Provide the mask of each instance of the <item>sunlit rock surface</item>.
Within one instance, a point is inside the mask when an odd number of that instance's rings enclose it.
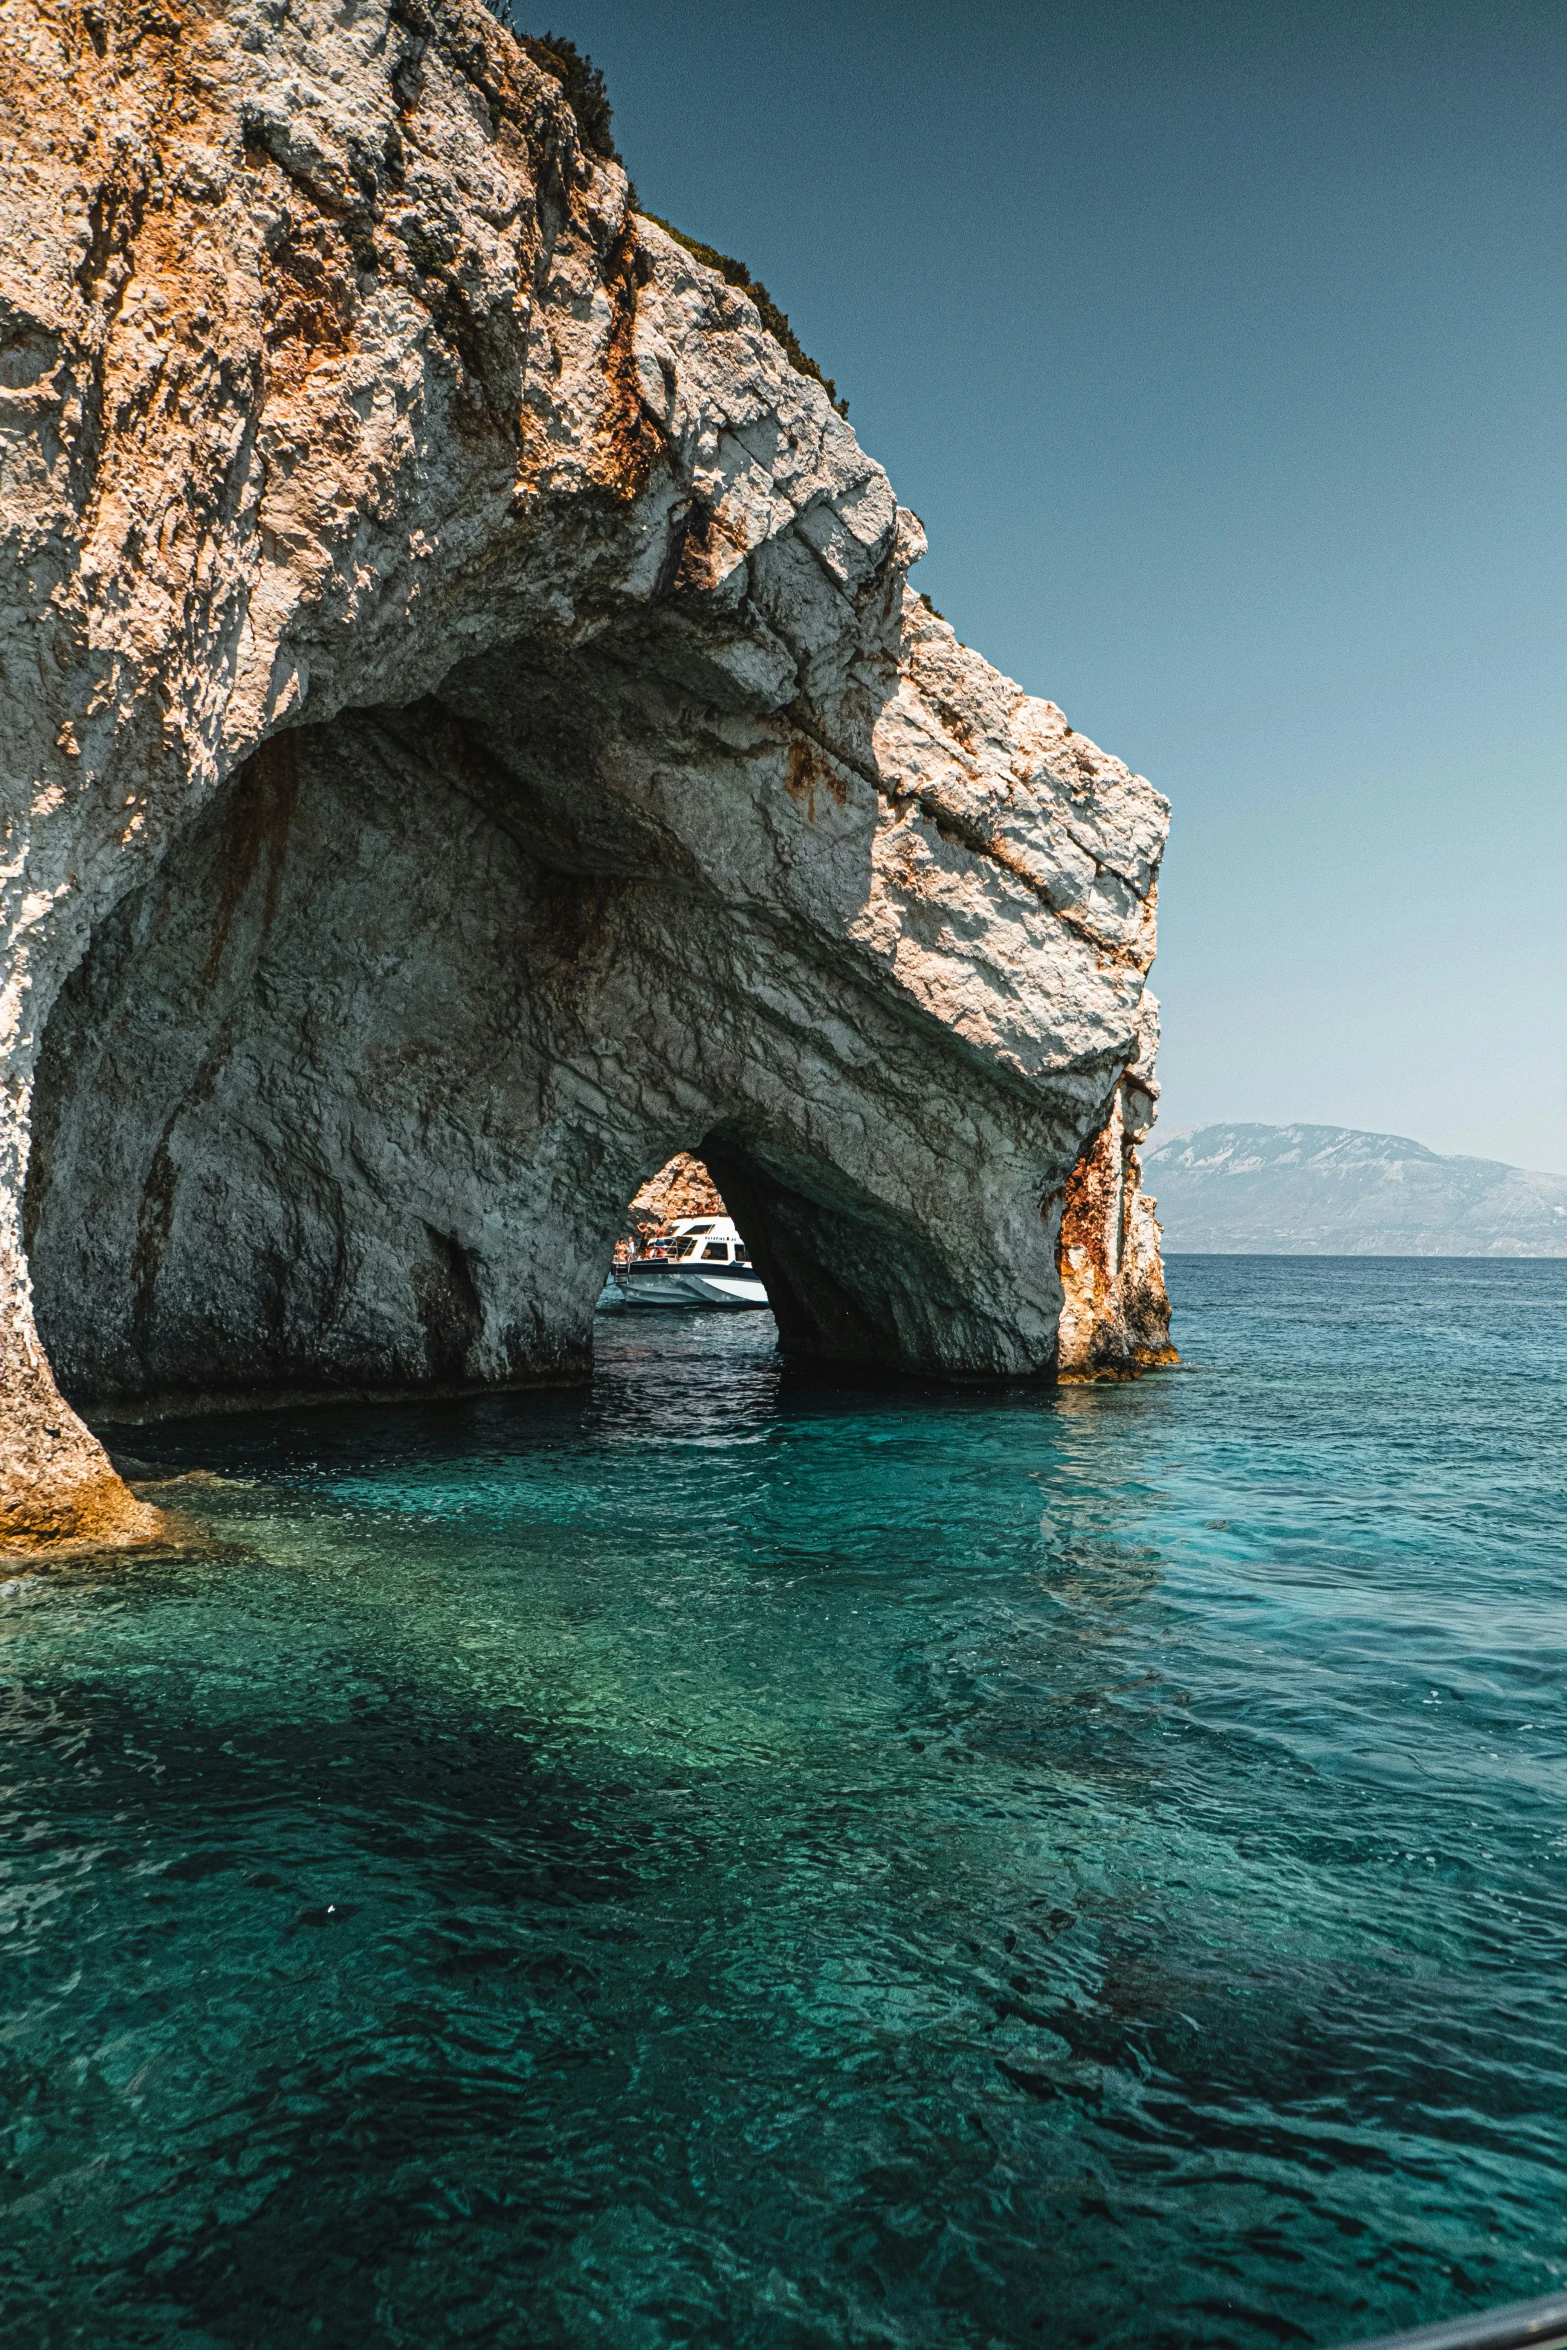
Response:
[[[690,1153],[681,1152],[640,1187],[630,1203],[630,1220],[637,1230],[651,1232],[663,1229],[678,1219],[728,1215],[726,1205],[702,1162]]]
[[[1168,810],[1155,791],[988,667],[904,586],[923,535],[816,382],[794,371],[749,302],[628,205],[623,171],[585,152],[563,91],[476,2],[93,11],[21,3],[3,19],[5,248],[0,258],[6,950],[0,1150],[0,1539],[136,1536],[147,1524],[73,1409],[107,1417],[279,1396],[417,1392],[581,1376],[605,1262],[636,1187],[678,1149],[699,1149],[747,1235],[791,1349],[945,1374],[1029,1377],[1133,1370],[1166,1347],[1155,1225],[1137,1190],[1135,1143],[1152,1118],[1154,888]]]

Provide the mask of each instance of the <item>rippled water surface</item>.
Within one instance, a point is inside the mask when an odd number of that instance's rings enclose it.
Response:
[[[1562,1516],[1567,1264],[1176,1259],[1181,1371],[1128,1386],[1044,1394],[824,1388],[781,1371],[766,1316],[608,1323],[591,1395],[215,1422],[136,1436],[158,1459],[222,1472],[177,1492],[206,1535],[180,1554],[23,1579],[0,1595],[3,1792],[0,2329],[8,2345],[706,2345],[713,2347],[1324,2344],[1552,2288],[1567,2276],[1567,1545]]]

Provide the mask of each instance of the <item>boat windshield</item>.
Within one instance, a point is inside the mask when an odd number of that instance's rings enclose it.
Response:
[[[669,1263],[698,1261],[709,1264],[732,1264],[751,1271],[751,1258],[743,1239],[730,1227],[715,1219],[706,1219],[688,1226],[677,1234],[650,1244],[647,1252],[650,1256],[655,1250]]]

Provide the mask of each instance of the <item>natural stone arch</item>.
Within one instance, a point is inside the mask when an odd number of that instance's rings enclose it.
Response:
[[[310,0],[236,44],[232,25],[85,34],[72,12],[41,0],[11,74],[26,134],[12,207],[29,272],[7,280],[15,625],[0,641],[12,708],[0,1154],[0,1532],[24,1541],[144,1527],[83,1425],[59,1400],[38,1332],[86,1408],[579,1376],[602,1263],[635,1183],[679,1146],[716,1156],[798,1349],[975,1376],[1133,1369],[1164,1346],[1153,1226],[1136,1190],[1134,1141],[1151,1117],[1153,899],[1166,812],[1156,793],[994,672],[903,586],[923,538],[816,383],[793,370],[748,300],[628,208],[624,174],[583,152],[563,93],[472,0],[339,16]]]
[[[1053,1230],[1040,1212],[1052,1138],[1037,1101],[886,1007],[804,930],[744,921],[689,871],[581,871],[609,819],[584,785],[581,819],[538,851],[541,811],[461,749],[438,704],[358,715],[273,738],[170,849],[157,873],[105,921],[53,1012],[38,1068],[26,1222],[39,1330],[66,1394],[90,1415],[117,1416],[286,1397],[398,1393],[570,1379],[588,1368],[593,1303],[631,1191],[676,1142],[697,1141],[770,1282],[785,1343],[797,1352],[956,1373],[1040,1374],[1054,1367]],[[1085,1104],[1068,1091],[1056,1155],[1072,1154]]]

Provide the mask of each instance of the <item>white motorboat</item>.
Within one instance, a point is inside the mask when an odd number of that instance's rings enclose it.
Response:
[[[731,1219],[722,1216],[677,1220],[669,1234],[651,1240],[639,1253],[618,1254],[597,1305],[600,1311],[634,1308],[714,1309],[742,1310],[767,1307],[768,1293],[752,1267],[746,1247]]]

